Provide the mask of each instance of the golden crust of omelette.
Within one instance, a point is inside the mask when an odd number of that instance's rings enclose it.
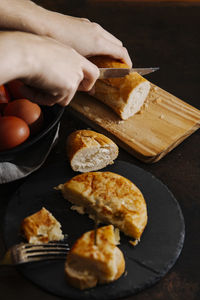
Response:
[[[62,191],[63,197],[75,205],[83,207],[86,213],[93,215],[97,215],[98,219],[103,222],[114,225],[127,235],[139,240],[147,223],[147,209],[145,200],[140,190],[136,186],[136,185],[126,178],[118,174],[111,172],[90,172],[81,174],[74,177],[64,184],[57,187]]]
[[[97,233],[97,242],[95,246],[94,241],[94,230],[85,233],[75,242],[67,256],[65,267],[65,271],[67,278],[68,282],[73,286],[80,289],[84,289],[93,287],[99,284],[107,283],[115,280],[119,278],[123,273],[125,269],[125,263],[123,254],[120,249],[116,246],[116,242],[115,238],[114,229],[112,225],[102,227],[98,228]]]
[[[61,225],[51,213],[44,207],[42,209],[35,213],[27,217],[23,220],[21,224],[21,228],[22,232],[29,243],[47,243],[51,240],[60,240],[64,237],[62,233],[61,226]]]

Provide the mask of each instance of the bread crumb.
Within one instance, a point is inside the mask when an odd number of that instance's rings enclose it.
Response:
[[[149,105],[147,104],[149,103],[145,103],[144,106],[145,109],[147,109]]]
[[[164,119],[164,115],[162,113],[159,117],[160,119]]]
[[[125,278],[128,274],[128,271],[125,271],[124,276]]]
[[[84,208],[80,206],[74,205],[72,205],[71,208],[71,210],[77,211],[79,214],[85,214]]]
[[[124,123],[124,120],[119,120],[121,121],[117,121],[117,125],[118,123],[119,125]]]
[[[100,118],[96,118],[95,121],[100,122],[103,120]]]
[[[139,239],[137,239],[133,241],[131,239],[129,242],[130,244],[135,247],[139,242]]]
[[[88,112],[90,109],[88,106],[86,106],[82,109],[84,109],[84,111]]]
[[[148,99],[152,100],[153,97],[154,99],[154,94],[149,93],[151,94],[148,95]]]
[[[88,215],[90,219],[95,220],[95,216],[91,214]]]
[[[59,184],[58,186],[54,187],[53,188],[53,189],[58,190],[62,190],[63,184]]]
[[[139,114],[143,114],[144,111],[142,109],[137,113]]]
[[[162,99],[160,98],[158,98],[154,101],[158,104],[162,103]]]
[[[157,91],[158,89],[158,87],[157,86],[153,86],[152,89],[152,91]]]

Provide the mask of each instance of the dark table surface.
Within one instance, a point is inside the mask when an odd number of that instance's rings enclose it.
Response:
[[[180,3],[150,2],[146,3],[131,1],[94,1],[38,0],[37,3],[49,9],[76,16],[85,17],[98,23],[121,39],[128,50],[135,66],[160,66],[160,71],[150,75],[149,79],[157,85],[199,109],[200,109],[199,55],[200,51],[200,5],[196,3]],[[199,237],[200,221],[200,131],[198,130],[180,145],[160,161],[154,164],[146,164],[139,161],[120,148],[119,159],[130,162],[152,173],[168,186],[180,204],[185,219],[186,233],[184,247],[178,260],[171,270],[156,285],[126,299],[142,300],[147,299],[174,299],[189,300],[200,299],[200,254],[200,241]],[[60,298],[45,292],[21,276],[15,268],[3,267],[0,271],[0,296],[1,300],[24,299],[32,299],[55,300]],[[87,128],[87,125],[76,119],[66,110],[61,120],[60,136],[58,142],[51,152],[43,167],[59,160],[60,155],[64,153],[64,144],[69,131],[76,128]],[[2,221],[10,198],[15,191],[26,179],[24,179],[0,186],[0,218],[1,222],[0,235],[0,256],[4,253]]]

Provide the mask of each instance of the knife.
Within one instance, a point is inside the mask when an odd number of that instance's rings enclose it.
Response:
[[[147,68],[130,68],[132,69],[126,68],[99,68],[100,74],[99,79],[100,79],[114,78],[123,77],[133,72],[136,72],[140,74],[141,75],[145,75],[156,71],[159,70],[159,67],[151,67]]]

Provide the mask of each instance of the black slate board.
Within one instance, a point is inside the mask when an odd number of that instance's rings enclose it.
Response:
[[[142,192],[147,203],[148,215],[148,224],[142,236],[141,241],[135,248],[128,242],[131,239],[121,234],[121,243],[120,247],[124,254],[126,263],[126,272],[121,278],[113,283],[96,287],[92,289],[84,291],[80,291],[73,288],[68,285],[65,279],[64,272],[64,261],[57,261],[41,262],[22,266],[17,269],[34,283],[47,291],[56,295],[74,299],[116,299],[130,295],[142,290],[152,285],[164,276],[169,269],[173,266],[179,255],[183,246],[185,231],[184,221],[182,213],[178,203],[170,191],[164,184],[149,173],[140,168],[128,163],[116,161],[115,164],[107,167],[103,170],[114,172],[126,177],[135,183]],[[62,197],[60,192],[52,188],[64,182],[76,174],[66,164],[58,163],[41,169],[29,177],[25,183],[19,188],[9,203],[8,206],[4,224],[4,235],[6,246],[9,247],[14,244],[22,241],[19,230],[22,219],[44,207],[51,211],[56,218],[61,222],[64,233],[69,233],[68,241],[70,245],[85,231],[93,229],[94,223],[85,215],[80,215],[70,209],[70,205]]]

